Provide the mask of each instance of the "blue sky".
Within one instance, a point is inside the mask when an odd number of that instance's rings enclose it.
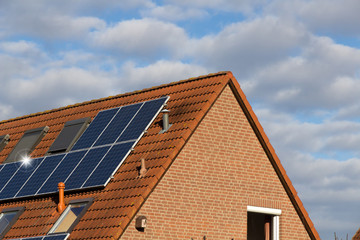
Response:
[[[331,240],[335,231],[341,237],[352,236],[360,226],[359,202],[360,198],[360,29],[360,1],[354,0],[195,0],[166,0],[162,1],[140,0],[129,0],[121,1],[109,0],[47,1],[43,0],[27,1],[0,1],[0,119],[5,119],[92,99],[121,93],[218,71],[229,70],[235,75],[253,107],[322,238]]]

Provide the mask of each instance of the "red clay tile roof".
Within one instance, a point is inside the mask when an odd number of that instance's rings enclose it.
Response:
[[[352,240],[360,240],[360,228],[359,228],[353,237]]]
[[[66,121],[87,117],[93,117],[101,110],[153,99],[166,95],[171,96],[166,108],[171,110],[170,117],[172,126],[165,134],[158,134],[161,128],[159,116],[138,143],[134,150],[124,162],[113,178],[104,189],[67,194],[65,200],[66,204],[73,199],[94,198],[94,202],[72,232],[69,239],[118,239],[149,195],[154,189],[178,154],[224,88],[229,84],[237,97],[256,133],[265,151],[269,157],[297,211],[312,239],[320,239],[316,230],[278,158],[238,83],[230,72],[220,72],[163,85],[156,87],[110,97],[94,100],[0,122],[0,135],[10,134],[11,140],[0,154],[0,162],[3,162],[26,130],[49,125],[50,130],[33,152],[31,157],[39,157],[45,154],[61,130]],[[59,216],[56,210],[56,196],[51,196],[0,203],[0,210],[7,208],[27,205],[25,211],[7,234],[5,239],[46,235]],[[141,158],[145,158],[148,171],[145,177],[139,179],[137,168],[140,164]]]

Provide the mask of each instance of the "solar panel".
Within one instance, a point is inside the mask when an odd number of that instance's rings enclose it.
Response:
[[[58,189],[57,186],[59,182],[64,182],[69,175],[87,152],[86,150],[82,150],[84,151],[72,152],[68,153],[54,171],[45,182],[44,184],[39,190],[36,194],[40,194],[57,192]]]
[[[51,235],[41,236],[25,238],[9,239],[12,240],[66,240],[68,238],[69,234],[70,233],[65,233],[61,234]]]
[[[66,155],[62,154],[58,154],[60,155],[55,155],[46,157],[38,168],[37,170],[37,174],[32,175],[25,184],[24,184],[15,197],[31,196],[35,194],[51,174],[64,157]]]
[[[115,109],[111,109],[99,112],[92,122],[79,139],[75,144],[72,150],[76,150],[88,148],[92,146],[93,144],[104,130],[111,120],[115,115],[118,112],[119,108],[113,108]]]
[[[94,146],[98,146],[108,144],[114,143],[124,130],[132,119],[142,106],[142,104],[135,104],[127,106],[121,108],[116,115],[104,132],[102,133],[100,137],[96,142]]]
[[[129,152],[129,148],[130,150],[136,141],[132,141],[130,142],[124,143],[116,145],[115,144],[94,170],[83,185],[82,187],[101,186],[106,185],[107,182],[109,178],[106,176],[110,176],[114,174],[122,162]]]
[[[65,181],[65,185],[67,190],[76,189],[81,188],[81,187],[87,178],[96,166],[98,162],[102,159],[109,149],[111,147],[109,146],[105,147],[98,148],[92,149],[91,149],[88,153],[79,164],[76,168],[71,174]]]
[[[49,235],[44,237],[43,240],[63,240],[68,239],[66,238],[70,235],[68,234],[60,234],[58,235]]]
[[[141,109],[139,111],[134,118],[130,123],[125,130],[121,135],[117,141],[118,142],[126,141],[136,139],[138,139],[146,128],[151,124],[151,121],[154,117],[154,112],[157,112],[161,107],[164,103],[164,100],[165,99],[161,98],[156,100],[145,102]]]
[[[163,97],[158,99],[116,108],[99,112],[92,122],[79,139],[70,152],[62,153],[31,160],[31,166],[21,162],[17,162],[0,165],[0,200],[54,193],[58,191],[57,186],[59,182],[65,182],[65,191],[95,187],[105,186],[110,181],[111,177],[117,170],[155,118],[169,98]],[[48,235],[45,239],[50,239]]]
[[[16,171],[17,171],[19,167],[19,163],[10,163],[5,165],[4,166],[0,172],[0,192],[2,191],[6,184],[12,177]]]
[[[31,163],[23,162],[23,163],[12,177],[6,184],[0,193],[0,199],[6,199],[13,198],[20,189],[21,187],[33,173],[40,164],[42,162],[43,158],[32,159]]]

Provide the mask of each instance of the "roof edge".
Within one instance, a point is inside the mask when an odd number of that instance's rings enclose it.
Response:
[[[300,199],[289,177],[288,177],[284,168],[282,165],[280,160],[270,142],[258,119],[248,101],[244,93],[241,89],[239,84],[231,72],[228,72],[229,80],[229,84],[244,111],[244,112],[250,123],[261,144],[267,155],[271,161],[288,195],[300,217],[308,233],[312,239],[320,240],[320,236],[315,228],[313,223],[309,216]]]
[[[188,78],[183,80],[168,83],[159,85],[154,87],[145,88],[140,90],[135,90],[131,92],[128,92],[112,96],[105,97],[103,98],[95,99],[62,107],[56,108],[26,115],[13,118],[0,121],[0,124],[16,121],[45,114],[51,113],[63,110],[69,108],[77,107],[83,105],[104,101],[116,98],[120,98],[138,94],[159,89],[161,88],[173,86],[179,84],[181,84],[185,82],[189,82],[204,79],[210,77],[218,76],[223,75],[230,73],[233,74],[229,71],[219,71],[221,72],[206,74],[208,75],[201,75],[197,77]]]

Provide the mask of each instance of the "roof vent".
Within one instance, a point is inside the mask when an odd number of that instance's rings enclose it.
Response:
[[[7,135],[1,136],[0,137],[0,151],[8,144],[10,137],[10,136],[8,133]]]
[[[172,124],[169,123],[169,116],[170,110],[166,109],[164,109],[161,111],[163,114],[163,121],[162,126],[163,124],[163,128],[160,132],[160,134],[165,132],[170,128]]]
[[[64,201],[64,194],[65,184],[63,182],[59,182],[58,184],[59,196],[59,200],[57,209],[60,214],[64,211],[66,207]]]
[[[143,158],[141,158],[141,165],[139,171],[139,177],[144,177],[147,172],[146,166],[145,163],[145,159]]]

